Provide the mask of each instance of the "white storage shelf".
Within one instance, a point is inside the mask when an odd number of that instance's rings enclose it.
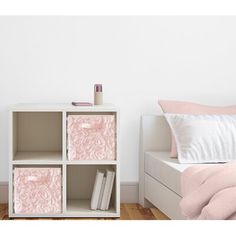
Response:
[[[117,108],[110,105],[86,107],[76,107],[66,104],[28,104],[22,104],[11,107],[10,112],[10,139],[9,156],[10,160],[9,171],[9,216],[12,217],[120,217],[120,196],[119,167],[118,136],[119,138],[119,114]],[[62,170],[62,210],[61,214],[52,215],[52,214],[35,215],[17,214],[14,213],[13,190],[13,168],[22,166],[23,167],[27,166],[32,167],[61,166]],[[71,114],[111,114],[115,116],[116,120],[116,156],[115,160],[68,160],[67,155],[67,117]],[[90,210],[90,204],[93,186],[97,169],[104,169],[113,168],[116,173],[110,206],[108,211],[94,210]]]

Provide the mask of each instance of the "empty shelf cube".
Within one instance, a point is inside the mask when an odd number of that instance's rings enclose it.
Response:
[[[29,160],[32,161],[45,160],[52,161],[58,160],[58,161],[62,160],[62,150],[63,146],[62,141],[62,112],[13,112],[12,114],[13,118],[12,123],[12,136],[13,136],[11,149],[13,153],[13,161],[25,161]]]
[[[115,127],[115,115],[68,115],[68,159],[71,160],[115,160],[115,138],[116,134]]]
[[[57,214],[61,213],[62,191],[62,179],[61,168],[57,167],[49,168],[37,167],[39,168],[20,168],[16,167],[14,170],[14,212],[17,214],[38,214],[36,215],[45,214]]]

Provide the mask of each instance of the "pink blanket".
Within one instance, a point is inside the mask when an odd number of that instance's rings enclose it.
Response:
[[[180,203],[182,213],[186,218],[190,219],[209,220],[213,220],[236,219],[236,162],[233,162],[225,164],[208,164],[196,165],[188,168],[183,172],[181,181],[182,193],[183,198]]]

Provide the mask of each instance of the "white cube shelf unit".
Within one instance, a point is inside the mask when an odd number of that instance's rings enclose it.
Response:
[[[18,217],[120,217],[120,175],[119,152],[119,113],[117,108],[112,105],[103,105],[83,107],[76,107],[69,104],[20,104],[11,107],[9,115],[10,120],[9,125],[9,213],[9,217],[15,218]],[[15,212],[14,203],[14,168],[27,167],[31,168],[46,167],[60,167],[62,174],[62,181],[61,212],[54,214],[20,214]],[[115,160],[68,160],[67,119],[70,114],[77,115],[114,115],[115,121]],[[97,169],[104,170],[113,168],[115,172],[115,179],[109,209],[105,211],[99,210],[90,210],[90,203]]]

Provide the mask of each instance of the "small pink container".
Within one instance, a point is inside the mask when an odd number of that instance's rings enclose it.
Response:
[[[115,160],[115,115],[68,115],[68,159],[71,160]]]
[[[19,214],[56,214],[61,213],[62,191],[62,187],[61,168],[14,168],[14,213]]]

